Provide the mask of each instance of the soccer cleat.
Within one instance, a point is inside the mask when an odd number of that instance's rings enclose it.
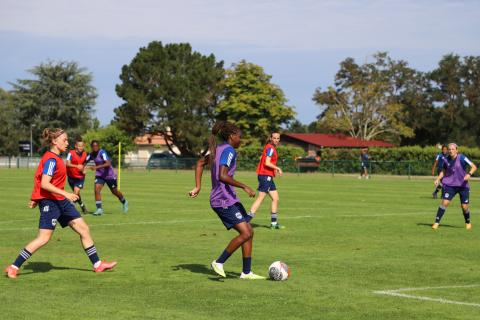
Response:
[[[100,265],[93,270],[95,273],[104,272],[104,271],[113,269],[117,264],[117,262],[115,261],[111,262],[101,261]]]
[[[128,202],[126,199],[125,202],[123,204],[123,213],[127,213],[128,211]]]
[[[19,269],[14,267],[12,264],[5,269],[5,272],[7,277],[13,279],[17,278],[17,273]]]
[[[470,223],[466,223],[465,226],[466,230],[471,230],[472,228],[472,224]]]
[[[92,214],[95,216],[99,216],[103,215],[104,212],[102,208],[97,208],[97,210]]]
[[[83,214],[87,214],[88,212],[87,208],[86,208],[84,204],[82,207],[81,205],[81,209]]]
[[[439,223],[435,223],[432,225],[432,229],[434,230],[437,230],[439,227]]]
[[[223,269],[223,264],[215,262],[217,261],[215,259],[211,264],[212,269],[219,275],[225,278],[226,276],[226,275]]]
[[[281,225],[277,223],[278,224],[271,224],[270,228],[273,230],[278,229],[285,229],[285,226]]]
[[[267,278],[262,276],[257,275],[252,272],[250,272],[247,274],[246,274],[242,272],[240,276],[240,279],[253,280],[264,280]]]

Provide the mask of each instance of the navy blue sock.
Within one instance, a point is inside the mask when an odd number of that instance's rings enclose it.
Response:
[[[435,223],[440,223],[440,221],[442,218],[445,212],[446,208],[447,207],[445,207],[441,205],[441,207],[440,205],[437,211],[437,214],[435,219]]]
[[[126,199],[123,197],[119,199],[122,204],[125,204]]]
[[[232,255],[226,251],[228,250],[224,250],[217,260],[215,261],[218,263],[222,263],[222,264],[226,262],[226,260]]]
[[[94,265],[100,260],[98,256],[97,251],[94,245],[93,245],[90,247],[85,249],[85,251],[91,262]]]
[[[465,209],[462,209],[465,221],[465,223],[470,223],[470,213],[469,209],[463,210]]]
[[[247,274],[251,272],[251,257],[243,257],[243,270],[242,270],[244,274]]]
[[[23,263],[28,259],[30,258],[32,254],[27,250],[25,248],[21,250],[20,253],[14,262],[13,265],[19,268],[20,268]]]
[[[276,223],[277,221],[277,213],[273,213],[272,211],[271,216],[271,221],[272,223]]]
[[[96,207],[97,209],[101,209],[102,207],[102,201],[96,201]]]

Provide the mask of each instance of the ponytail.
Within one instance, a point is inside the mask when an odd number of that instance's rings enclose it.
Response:
[[[211,163],[215,160],[217,143],[217,137],[223,139],[221,140],[228,141],[229,136],[238,132],[241,130],[234,124],[229,122],[223,121],[217,121],[212,128],[211,134],[209,138],[209,151]]]

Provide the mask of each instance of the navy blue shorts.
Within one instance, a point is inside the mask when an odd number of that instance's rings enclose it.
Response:
[[[248,215],[245,209],[241,203],[238,202],[233,205],[225,208],[219,207],[211,207],[217,214],[228,231],[234,226],[240,223],[245,222],[249,223],[253,216]]]
[[[76,188],[83,189],[85,178],[76,178],[68,177],[68,182],[72,190],[76,187]]]
[[[95,184],[99,184],[103,185],[106,183],[110,190],[117,188],[117,179],[104,179],[100,177],[95,177]]]
[[[461,187],[460,187],[443,186],[442,191],[442,199],[448,200],[450,201],[454,198],[457,193],[460,195],[460,200],[462,204],[469,204],[469,188]]]
[[[54,230],[56,226],[57,222],[64,228],[68,226],[69,222],[76,219],[81,217],[80,213],[76,210],[74,205],[70,203],[70,201],[66,199],[62,200],[57,200],[43,199],[39,201],[38,205],[40,212],[39,229],[47,229]]]
[[[273,191],[277,190],[274,182],[273,177],[265,175],[258,175],[258,180],[259,184],[258,189],[259,192],[263,192],[268,193],[269,191]]]

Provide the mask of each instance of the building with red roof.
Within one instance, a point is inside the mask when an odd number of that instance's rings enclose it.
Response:
[[[322,148],[353,148],[376,147],[382,147],[389,148],[394,147],[394,145],[385,141],[375,140],[370,140],[368,141],[353,137],[339,134],[304,133],[283,133],[281,136],[282,143],[289,144],[301,147],[311,155],[314,155],[316,151]]]

